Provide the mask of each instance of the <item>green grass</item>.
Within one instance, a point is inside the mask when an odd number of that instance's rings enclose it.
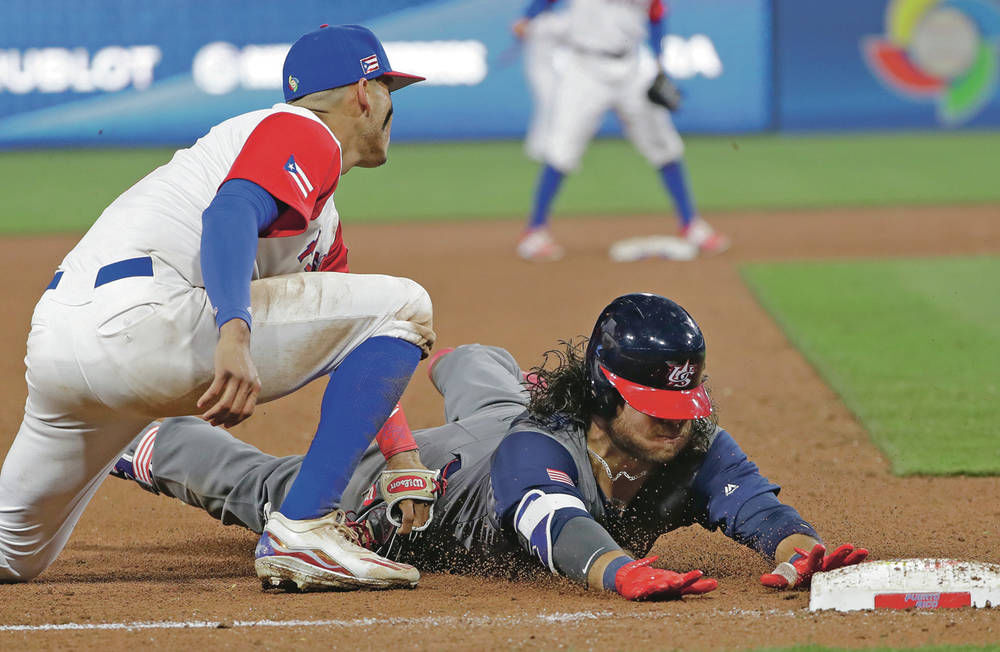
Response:
[[[745,135],[688,138],[686,160],[697,204],[703,211],[814,208],[855,205],[939,204],[1000,201],[1000,187],[995,178],[996,151],[1000,151],[1000,132],[940,132],[922,133],[803,136]],[[389,164],[381,169],[355,169],[346,176],[337,192],[337,205],[346,222],[424,219],[523,218],[529,210],[538,166],[523,155],[520,141],[481,143],[396,144],[391,148]],[[0,152],[0,177],[6,190],[0,232],[84,231],[110,201],[155,166],[169,159],[172,149],[115,149],[111,150],[45,150]],[[557,215],[652,213],[671,210],[656,174],[626,141],[600,140],[591,145],[581,170],[568,178],[554,206]]]
[[[123,149],[81,150],[45,150],[0,152],[0,178],[5,189],[0,217],[0,233],[85,231],[107,205],[131,185],[157,166],[169,160],[174,150],[160,149]]]
[[[997,436],[997,407],[1000,403],[1000,291],[996,282],[1000,275],[1000,257],[974,257],[872,262],[754,264],[743,269],[744,278],[789,337],[864,424],[899,474],[1000,474],[1000,440]]]

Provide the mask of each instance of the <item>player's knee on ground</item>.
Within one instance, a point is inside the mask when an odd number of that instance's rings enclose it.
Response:
[[[30,554],[15,556],[10,556],[0,553],[0,583],[23,583],[34,579],[47,568],[51,561],[50,555],[41,554]]]

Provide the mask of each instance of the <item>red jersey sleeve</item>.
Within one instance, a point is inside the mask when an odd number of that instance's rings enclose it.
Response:
[[[307,228],[308,222],[316,217],[326,200],[333,192],[339,180],[341,168],[341,153],[338,144],[324,125],[302,116],[287,112],[278,112],[263,119],[251,133],[233,164],[224,182],[236,178],[249,180],[261,186],[287,207],[264,233],[264,237],[279,237],[300,234]]]
[[[662,0],[652,0],[649,10],[649,18],[651,22],[659,22],[666,14],[668,10]]]

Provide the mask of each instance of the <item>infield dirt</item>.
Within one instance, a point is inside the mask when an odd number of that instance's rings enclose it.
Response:
[[[433,296],[439,347],[479,341],[508,348],[527,368],[559,339],[588,333],[599,310],[617,295],[640,290],[661,293],[682,303],[701,324],[708,342],[708,364],[722,423],[769,478],[783,486],[782,499],[798,508],[832,545],[848,542],[868,547],[875,558],[945,557],[1000,563],[1000,478],[894,477],[862,427],[789,342],[740,281],[738,265],[750,261],[1000,254],[1000,206],[961,207],[710,216],[715,224],[734,238],[734,249],[718,257],[687,262],[610,263],[607,245],[624,236],[674,232],[672,218],[650,217],[560,220],[553,231],[568,248],[568,259],[550,266],[525,264],[512,257],[518,224],[503,222],[344,226],[353,272],[411,276]],[[757,582],[770,564],[722,535],[691,527],[661,537],[655,548],[666,566],[680,571],[698,567],[721,582],[718,590],[705,596],[664,603],[631,603],[554,578],[518,583],[450,575],[425,575],[416,591],[296,595],[262,593],[251,565],[255,535],[219,523],[184,504],[140,491],[129,483],[110,479],[91,503],[62,556],[35,582],[0,587],[0,648],[142,647],[434,649],[568,648],[583,649],[725,649],[813,644],[847,647],[983,644],[1000,642],[1000,609],[845,613],[808,612],[808,592],[771,592]],[[3,395],[0,405],[0,448],[5,452],[20,422],[26,393],[22,360],[32,307],[59,261],[79,237],[0,239],[0,273],[5,280],[5,318],[0,343]],[[234,433],[268,452],[282,455],[305,451],[315,427],[322,382],[264,407]],[[443,408],[421,365],[402,402],[413,427],[439,424]],[[121,630],[4,631],[10,625],[127,623],[154,621],[218,621],[220,628]],[[231,626],[238,621],[339,621],[307,626]],[[996,279],[984,279],[984,288],[996,292]]]

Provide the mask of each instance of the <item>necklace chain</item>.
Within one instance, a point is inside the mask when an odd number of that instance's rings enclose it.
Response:
[[[613,482],[624,476],[628,481],[635,481],[644,477],[647,472],[645,470],[634,476],[623,470],[614,475],[612,473],[609,464],[597,453],[588,447],[588,451],[603,467],[608,478]]]

